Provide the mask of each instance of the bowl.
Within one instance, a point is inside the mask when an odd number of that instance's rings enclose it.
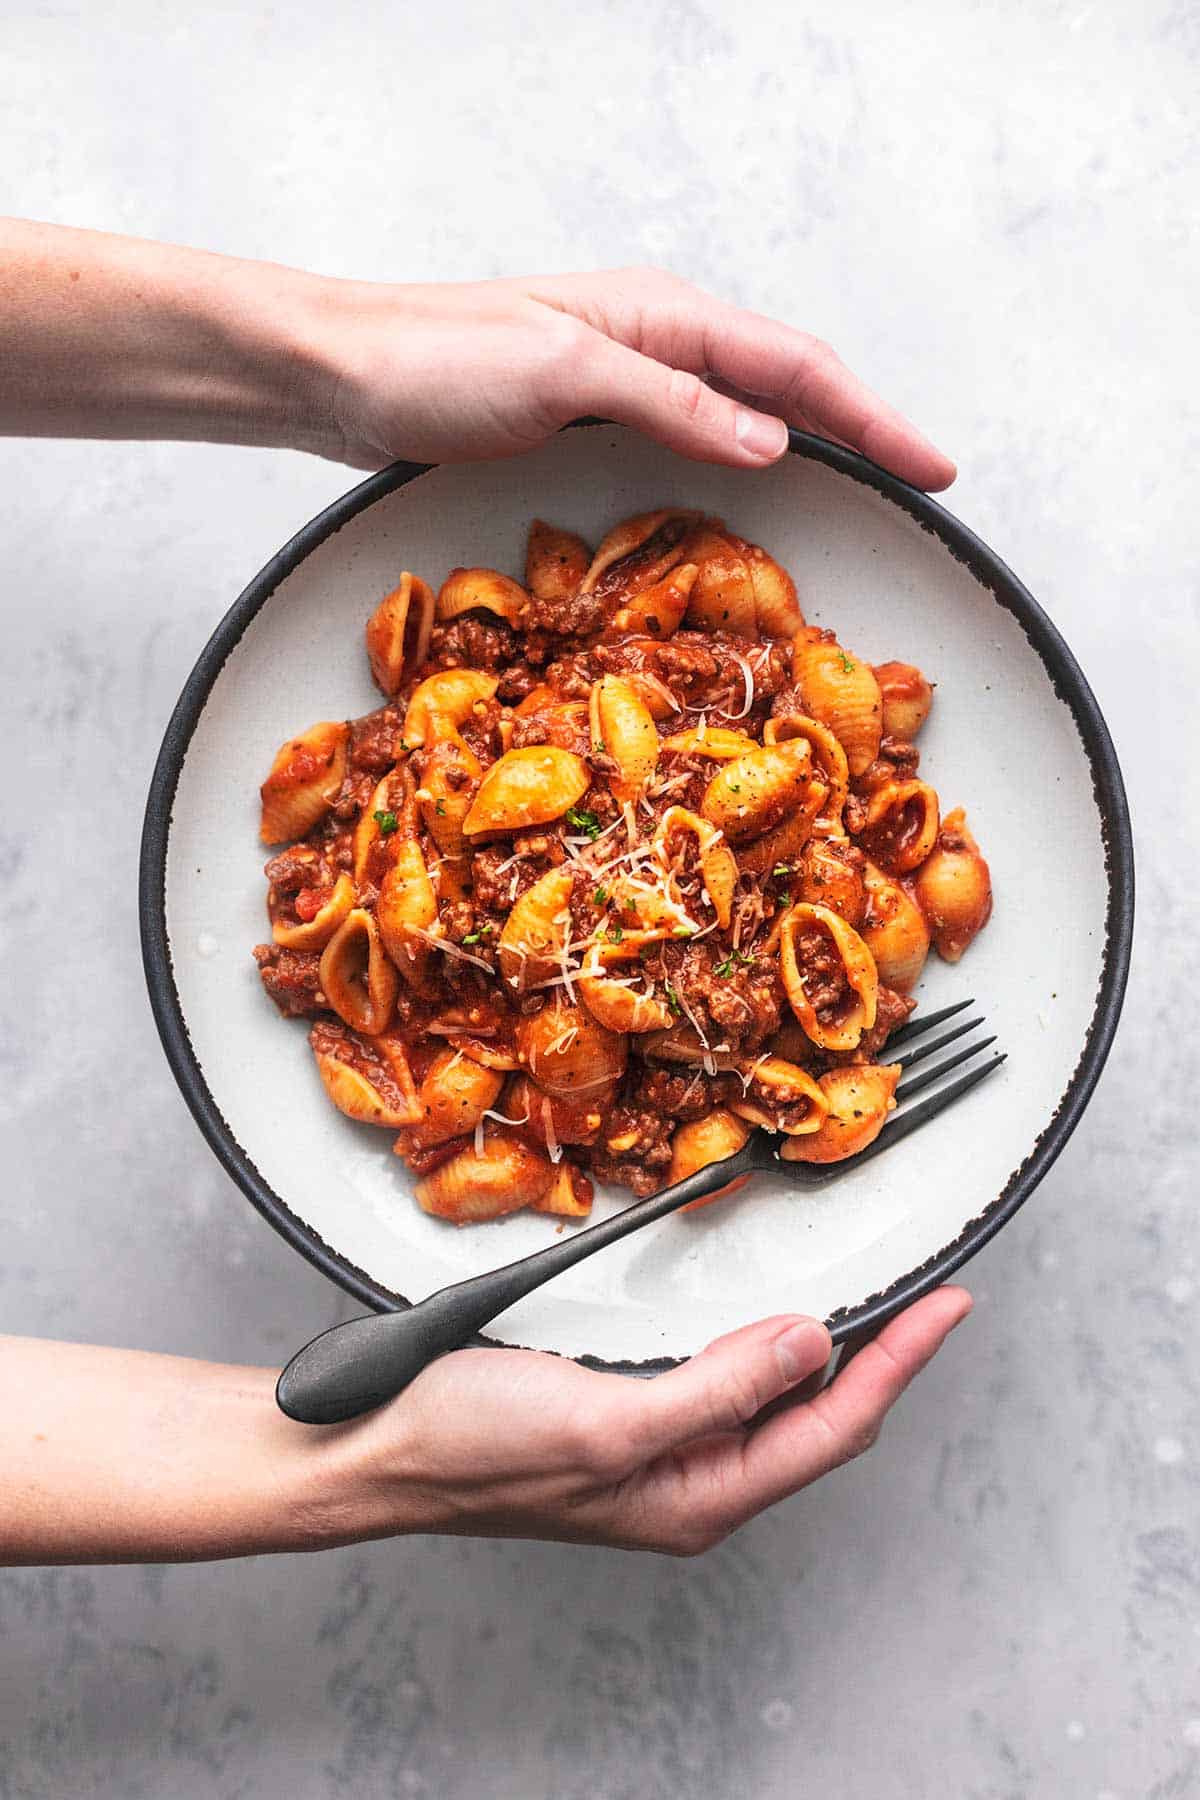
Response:
[[[659,1369],[755,1317],[796,1309],[827,1318],[836,1341],[871,1328],[965,1264],[1025,1202],[1067,1141],[1091,1095],[1117,1026],[1130,954],[1134,880],[1128,809],[1111,737],[1079,666],[1048,616],[994,553],[935,502],[850,451],[796,432],[782,462],[760,473],[690,463],[622,428],[588,422],[515,460],[428,468],[400,463],[362,482],[301,530],[244,589],[201,654],[169,722],[150,788],[142,846],[139,911],[150,1000],[169,1063],[206,1140],[243,1192],[290,1244],[366,1305],[389,1309],[547,1244],[556,1227],[541,1214],[461,1230],[420,1212],[389,1135],[347,1121],[326,1102],[308,1046],[306,1021],[283,1021],[262,992],[250,951],[267,933],[256,793],[278,743],[318,718],[353,716],[379,705],[362,644],[365,619],[405,566],[437,585],[456,563],[521,572],[528,520],[539,515],[596,541],[621,516],[667,503],[702,507],[769,549],[794,575],[805,614],[871,661],[912,660],[939,686],[921,742],[922,771],[948,807],[963,804],[993,873],[995,916],[958,966],[931,957],[917,993],[922,1012],[973,994],[1010,1057],[1003,1070],[927,1128],[816,1194],[764,1176],[721,1204],[653,1226],[585,1263],[502,1315],[491,1340],[539,1347],[625,1371]],[[628,1202],[627,1193],[598,1194],[596,1218]]]

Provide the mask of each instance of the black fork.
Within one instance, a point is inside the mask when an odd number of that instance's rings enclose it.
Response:
[[[975,1003],[969,999],[902,1026],[889,1040],[885,1052],[906,1071],[896,1089],[897,1108],[872,1144],[844,1162],[823,1165],[787,1162],[779,1156],[779,1137],[756,1129],[739,1152],[573,1235],[506,1266],[450,1286],[407,1309],[363,1316],[325,1331],[297,1353],[281,1373],[275,1396],[285,1414],[304,1423],[327,1424],[354,1418],[396,1396],[436,1357],[463,1346],[501,1313],[557,1275],[618,1240],[747,1174],[770,1171],[802,1187],[819,1188],[892,1147],[934,1118],[994,1072],[1006,1059],[1001,1051],[966,1069],[996,1038],[972,1038],[984,1019],[958,1017]],[[960,1046],[953,1054],[927,1068],[921,1066],[952,1043]],[[935,1037],[928,1034],[953,1019],[959,1022]],[[931,1088],[935,1090],[914,1106],[912,1096]],[[944,1085],[937,1085],[959,1068],[965,1071]]]

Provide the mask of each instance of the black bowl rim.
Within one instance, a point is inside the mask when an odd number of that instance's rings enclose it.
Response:
[[[859,1340],[962,1268],[1017,1213],[1063,1150],[1088,1103],[1111,1048],[1123,1002],[1131,956],[1134,910],[1134,863],[1129,810],[1116,750],[1093,692],[1059,630],[1025,586],[989,547],[936,500],[853,451],[813,435],[790,430],[789,450],[848,477],[897,505],[940,541],[1019,623],[1075,721],[1090,765],[1105,854],[1108,890],[1101,982],[1079,1060],[1055,1112],[999,1195],[935,1256],[853,1308],[841,1309],[828,1320],[834,1343]],[[173,805],[181,770],[196,725],[223,665],[270,596],[307,556],[371,505],[422,475],[433,465],[400,461],[365,479],[304,525],[254,577],[218,625],[195,663],[168,722],[151,780],[144,819],[139,868],[139,916],[143,961],[152,1011],[168,1063],[203,1136],[228,1174],[284,1240],[344,1290],[375,1310],[395,1310],[413,1303],[379,1284],[325,1242],[266,1182],[220,1113],[192,1046],[173,974],[165,904],[165,876]],[[626,1374],[651,1375],[675,1366],[679,1359],[663,1356],[633,1363],[582,1354],[576,1359],[589,1366]],[[602,425],[608,422],[586,418],[575,425]]]

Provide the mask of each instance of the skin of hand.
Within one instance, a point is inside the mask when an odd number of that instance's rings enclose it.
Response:
[[[650,268],[453,284],[361,283],[101,233],[0,219],[0,431],[30,435],[183,438],[300,448],[368,469],[398,459],[434,462],[505,456],[531,448],[578,416],[597,415],[630,425],[691,458],[750,468],[766,466],[785,452],[785,422],[847,443],[921,488],[940,490],[954,481],[955,465],[850,371],[827,344],[806,332],[712,297],[674,275]]]
[[[275,1408],[273,1370],[225,1367],[170,1356],[26,1339],[0,1339],[0,1379],[7,1401],[0,1427],[0,1565],[198,1560],[276,1551],[310,1551],[370,1538],[423,1532],[573,1541],[690,1556],[711,1548],[748,1519],[871,1447],[891,1406],[971,1307],[965,1291],[947,1286],[923,1298],[894,1320],[819,1392],[813,1392],[831,1352],[828,1331],[812,1318],[769,1318],[720,1339],[684,1365],[648,1381],[600,1373],[551,1354],[470,1348],[434,1361],[400,1397],[359,1421],[327,1428],[297,1425]]]
[[[654,1381],[630,1381],[532,1351],[460,1351],[433,1364],[397,1401],[355,1425],[318,1431],[284,1420],[273,1404],[274,1374],[134,1352],[0,1339],[0,1371],[9,1400],[0,1432],[0,1563],[193,1559],[305,1548],[418,1530],[552,1538],[692,1554],[713,1545],[747,1519],[870,1446],[889,1407],[971,1306],[963,1290],[946,1287],[910,1307],[815,1397],[809,1390],[829,1355],[828,1333],[811,1319],[771,1319],[744,1328]],[[93,232],[0,220],[0,431],[18,435],[202,440],[299,448],[362,467],[511,455],[541,443],[572,418],[593,413],[633,426],[688,457],[756,469],[784,454],[786,421],[850,444],[916,485],[939,490],[954,480],[954,465],[864,385],[817,338],[712,298],[655,269],[449,285],[361,284]]]

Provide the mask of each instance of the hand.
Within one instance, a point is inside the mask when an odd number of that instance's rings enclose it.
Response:
[[[717,300],[674,275],[647,268],[603,273],[461,284],[392,286],[326,282],[314,288],[318,413],[313,429],[332,434],[324,452],[361,467],[376,468],[396,458],[435,462],[504,456],[533,447],[575,417],[592,413],[632,426],[688,457],[747,468],[776,461],[787,445],[783,421],[851,445],[918,486],[937,491],[954,481],[954,465],[848,370],[828,345],[802,331]]]
[[[709,1549],[752,1517],[871,1447],[893,1403],[971,1308],[965,1291],[947,1286],[913,1305],[858,1354],[825,1390],[806,1400],[798,1396],[806,1379],[823,1369],[832,1349],[826,1327],[809,1318],[767,1319],[721,1338],[687,1363],[649,1382],[596,1373],[565,1359],[524,1350],[463,1350],[436,1361],[396,1401],[361,1425],[347,1428],[337,1458],[345,1472],[337,1481],[349,1526],[335,1537],[384,1536],[398,1529],[584,1542],[689,1555]]]

